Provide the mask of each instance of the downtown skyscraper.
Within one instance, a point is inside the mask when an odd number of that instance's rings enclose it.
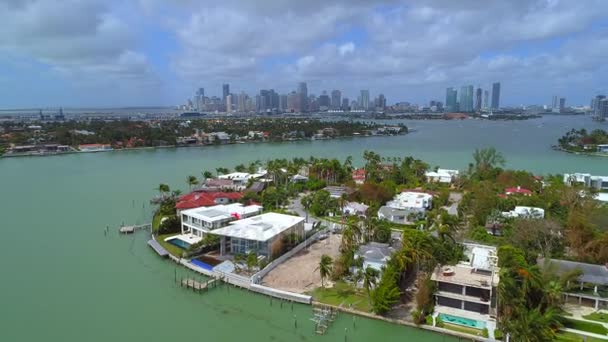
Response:
[[[463,112],[473,112],[474,105],[473,101],[473,97],[474,87],[471,85],[467,85],[469,86],[465,86],[461,87],[460,96],[459,110]]]
[[[482,108],[482,89],[478,87],[476,90],[475,105],[475,110],[476,112],[480,112]]]
[[[500,103],[500,89],[501,87],[500,82],[494,82],[492,86],[492,96],[491,109],[499,109]]]
[[[360,93],[360,99],[359,103],[360,107],[364,110],[368,110],[370,105],[370,102],[369,104],[370,99],[369,90],[361,90]]]
[[[446,112],[455,112],[459,110],[457,100],[457,92],[454,88],[450,87],[446,89],[446,95],[445,106]]]

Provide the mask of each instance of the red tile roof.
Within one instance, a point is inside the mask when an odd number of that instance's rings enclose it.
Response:
[[[243,197],[243,193],[239,192],[209,192],[195,191],[180,197],[176,204],[176,209],[180,210],[208,206],[212,206],[217,204],[216,200],[220,198],[228,198],[231,202],[239,200]]]
[[[366,176],[366,172],[365,169],[361,168],[362,169],[357,169],[352,172],[352,178],[355,180],[365,180]]]
[[[510,194],[515,194],[532,195],[533,192],[532,191],[518,186],[519,187],[514,187],[505,189],[505,194],[509,195]]]

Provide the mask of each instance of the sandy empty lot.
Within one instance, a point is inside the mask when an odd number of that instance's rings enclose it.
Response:
[[[330,256],[334,259],[339,256],[339,249],[341,238],[341,234],[331,234],[327,239],[316,242],[307,249],[301,251],[278,266],[267,275],[263,280],[263,285],[283,290],[299,293],[303,293],[311,290],[317,287],[321,286],[321,279],[317,268],[322,255],[326,254]]]

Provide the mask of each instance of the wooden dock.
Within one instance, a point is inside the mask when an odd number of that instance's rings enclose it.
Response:
[[[151,229],[152,224],[150,223],[147,224],[137,225],[122,226],[119,228],[119,232],[122,234],[131,234],[138,230],[143,229]]]
[[[169,253],[166,249],[161,246],[156,240],[152,239],[150,239],[147,243],[151,248],[155,250],[158,255],[162,257],[168,257]]]
[[[216,287],[217,285],[218,279],[211,279],[205,282],[201,282],[193,279],[188,278],[186,279],[182,279],[181,284],[182,287],[185,287],[193,290],[194,291],[201,291],[208,290],[210,286],[211,287]]]

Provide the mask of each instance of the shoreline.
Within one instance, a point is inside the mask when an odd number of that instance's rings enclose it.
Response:
[[[71,151],[63,152],[45,153],[6,154],[0,155],[0,159],[5,158],[32,157],[50,157],[62,155],[89,153],[102,153],[128,151],[147,150],[166,149],[189,148],[201,148],[213,146],[239,145],[252,144],[284,143],[288,143],[302,141],[306,142],[319,141],[327,141],[343,139],[356,138],[381,137],[391,137],[410,134],[409,130],[407,133],[399,134],[373,135],[363,135],[341,136],[331,138],[317,139],[308,138],[304,139],[281,140],[275,141],[257,141],[233,142],[222,144],[207,144],[185,145],[148,146],[107,150],[87,151]]]
[[[595,157],[608,157],[608,153],[594,152],[588,152],[572,151],[556,145],[552,145],[551,147],[553,150],[572,154],[579,155]]]
[[[344,307],[337,306],[316,301],[311,297],[310,302],[294,300],[293,298],[285,298],[276,294],[291,294],[297,296],[301,295],[296,293],[277,289],[253,283],[247,283],[227,276],[227,274],[222,275],[218,275],[211,271],[206,270],[190,263],[189,259],[179,258],[169,253],[168,259],[180,266],[192,271],[214,279],[218,279],[228,286],[232,285],[246,291],[283,301],[293,302],[314,307],[330,307],[341,312],[351,315],[360,317],[388,323],[426,331],[473,341],[485,342],[491,340],[480,336],[476,336],[438,327],[426,325],[416,325],[415,323],[399,319],[395,319],[353,309]],[[151,239],[156,240],[156,236],[151,232]],[[272,290],[273,291],[264,291],[264,288]]]

